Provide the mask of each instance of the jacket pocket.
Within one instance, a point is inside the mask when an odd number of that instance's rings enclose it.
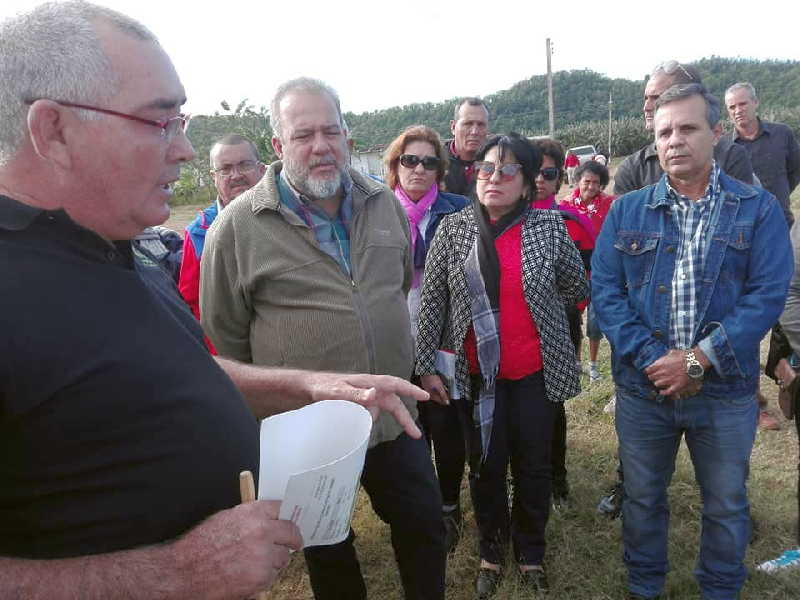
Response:
[[[623,266],[628,287],[639,287],[649,283],[654,265],[660,234],[650,233],[619,231],[614,244],[615,249],[623,253]]]
[[[747,267],[749,262],[750,251],[752,243],[753,226],[748,224],[734,226],[729,233],[725,247],[725,253],[720,271],[720,279],[724,281],[739,282],[743,281],[748,275]]]

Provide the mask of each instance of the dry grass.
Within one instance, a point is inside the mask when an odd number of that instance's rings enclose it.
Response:
[[[616,465],[616,440],[612,420],[602,409],[611,393],[607,344],[601,350],[603,381],[590,386],[584,376],[585,392],[568,403],[568,465],[572,507],[563,512],[552,514],[548,527],[547,565],[552,587],[551,599],[608,600],[623,598],[625,593],[625,572],[621,557],[621,521],[611,521],[595,512],[596,503],[613,481]],[[747,563],[750,567],[775,556],[794,543],[796,521],[797,437],[792,423],[785,422],[782,431],[759,432],[753,452],[750,488],[753,514],[758,522],[758,536],[748,550]],[[698,598],[699,592],[692,575],[698,547],[701,505],[687,451],[682,446],[671,488],[672,525],[670,533],[670,555],[672,570],[668,578],[666,597],[672,600]],[[388,526],[376,519],[363,492],[356,513],[354,528],[358,534],[356,543],[370,597],[391,600],[403,598],[390,544]],[[472,583],[478,565],[476,531],[465,481],[462,490],[462,504],[466,510],[464,536],[448,563],[446,599],[465,600],[474,598]],[[753,574],[742,594],[742,600],[800,598],[800,571],[776,576]],[[269,596],[271,600],[295,600],[312,598],[302,556],[297,555]],[[517,590],[516,579],[512,573],[503,583],[497,598],[514,600],[527,597]],[[776,415],[774,384],[765,379],[763,386]]]
[[[562,514],[552,514],[548,527],[547,565],[552,586],[551,599],[616,600],[625,597],[625,572],[621,557],[620,521],[610,521],[595,512],[596,503],[616,477],[616,440],[612,419],[601,411],[613,390],[609,374],[608,345],[601,345],[601,369],[605,380],[590,386],[584,377],[585,392],[568,403],[568,466],[573,505]],[[746,561],[749,567],[774,557],[796,543],[798,439],[792,423],[784,422],[782,431],[759,432],[753,450],[750,489],[753,514],[758,523],[758,536],[748,550]],[[680,600],[700,597],[692,575],[698,547],[701,506],[692,468],[684,446],[680,452],[670,492],[672,513],[670,540],[671,571],[667,582],[666,599]],[[388,527],[377,519],[362,491],[354,519],[354,528],[358,535],[356,543],[370,598],[385,600],[402,599],[402,592],[391,549]],[[476,532],[466,485],[462,489],[462,504],[466,511],[464,533],[460,544],[448,564],[446,597],[450,600],[473,599],[473,579],[478,565]],[[800,570],[771,576],[754,573],[743,590],[741,600],[800,599]],[[302,555],[298,553],[268,597],[272,600],[299,600],[312,598]],[[200,207],[177,207],[169,224],[180,231]],[[497,598],[513,600],[525,597],[516,587],[516,578],[511,574],[504,582]],[[769,398],[773,413],[778,415],[774,383],[762,377],[762,388]],[[793,206],[800,202],[800,191],[793,195]]]

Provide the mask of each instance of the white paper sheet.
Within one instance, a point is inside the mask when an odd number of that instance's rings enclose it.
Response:
[[[347,401],[329,400],[320,402],[266,419],[261,424],[261,450],[258,495],[259,499],[282,500],[279,518],[293,521],[300,529],[305,546],[337,544],[347,537],[372,425],[372,418],[368,411],[359,405]]]
[[[435,361],[435,369],[441,377],[445,386],[447,387],[449,397],[452,399],[460,399],[460,393],[456,384],[456,354],[451,351],[441,349],[437,351]]]

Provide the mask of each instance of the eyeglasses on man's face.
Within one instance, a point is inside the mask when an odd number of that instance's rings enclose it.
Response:
[[[168,141],[172,140],[178,132],[185,132],[187,126],[190,119],[190,115],[182,114],[167,119],[159,120],[152,120],[121,112],[82,104],[56,100],[51,100],[63,106],[106,114],[153,126],[161,129],[161,137]],[[32,100],[27,100],[26,104],[32,104],[40,99],[34,99]]]
[[[225,165],[219,168],[210,170],[214,174],[223,177],[231,177],[236,171],[240,174],[249,174],[255,171],[260,163],[258,161],[250,160],[243,160],[238,163]]]

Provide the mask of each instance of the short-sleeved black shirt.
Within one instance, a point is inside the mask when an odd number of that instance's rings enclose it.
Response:
[[[42,211],[0,196],[0,555],[39,558],[53,558],[105,552],[159,542],[177,536],[215,512],[239,502],[238,472],[258,468],[258,424],[233,384],[208,353],[199,326],[159,266],[134,256],[129,241],[112,245],[71,221],[64,211]]]

